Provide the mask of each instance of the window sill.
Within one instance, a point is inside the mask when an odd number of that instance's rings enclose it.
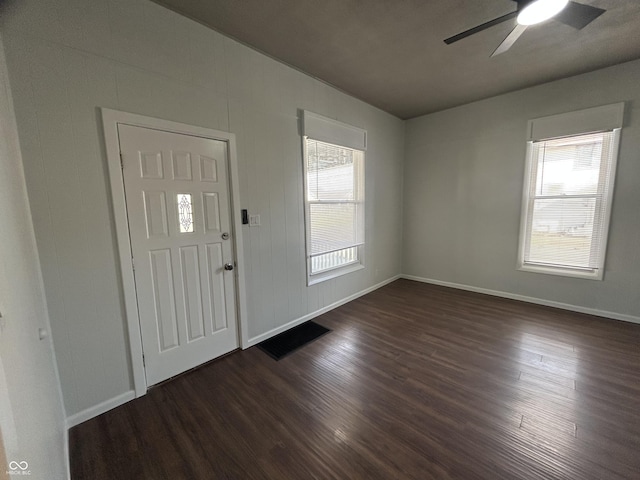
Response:
[[[308,276],[307,286],[310,286],[351,273],[365,268],[362,263],[354,263],[356,264],[351,264],[344,267],[341,267],[324,272]]]
[[[593,270],[586,270],[567,268],[547,266],[531,264],[522,264],[518,266],[518,271],[522,271],[552,275],[593,280],[603,280],[603,269]]]

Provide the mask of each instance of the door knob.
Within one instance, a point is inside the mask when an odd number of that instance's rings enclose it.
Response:
[[[225,264],[224,267],[225,270],[230,271],[234,269],[233,263],[229,262]]]

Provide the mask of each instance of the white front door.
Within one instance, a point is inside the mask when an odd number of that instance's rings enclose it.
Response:
[[[235,300],[234,257],[232,241],[228,167],[228,144],[222,141],[119,124],[118,129],[139,316],[147,382],[150,386],[231,351],[239,347]]]

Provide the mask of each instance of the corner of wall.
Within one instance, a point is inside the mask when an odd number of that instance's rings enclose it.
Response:
[[[0,262],[2,275],[0,279],[0,302],[3,318],[0,328],[0,367],[2,375],[1,403],[5,404],[0,424],[9,460],[27,461],[35,475],[41,478],[69,478],[64,409],[58,372],[52,343],[49,336],[51,331],[39,260],[26,188],[12,97],[4,52],[4,39],[0,36],[0,80],[2,87],[0,94],[0,226]],[[11,365],[11,369],[5,370],[2,365]]]

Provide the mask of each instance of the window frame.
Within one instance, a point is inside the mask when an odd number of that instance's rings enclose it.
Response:
[[[303,184],[304,206],[305,238],[305,251],[307,286],[313,285],[351,273],[365,268],[365,216],[366,212],[365,201],[365,151],[355,148],[330,142],[307,135],[302,135],[303,155]],[[322,201],[310,201],[308,191],[308,152],[307,139],[341,148],[352,150],[359,153],[362,157],[354,167],[355,172],[359,177],[354,178],[354,183],[360,184],[354,199],[352,203],[363,209],[362,214],[362,241],[350,247],[343,248],[357,248],[357,260],[344,265],[334,267],[312,274],[311,233],[310,210],[312,204],[322,204]]]
[[[530,121],[529,126],[530,135],[527,144],[520,222],[517,269],[521,271],[595,280],[604,280],[604,274],[613,198],[622,122],[623,103],[602,107]],[[602,184],[602,193],[600,189],[594,196],[596,200],[594,211],[595,215],[603,215],[599,252],[596,267],[592,268],[548,265],[525,261],[526,246],[530,241],[530,225],[533,221],[533,205],[537,196],[534,192],[538,178],[533,178],[537,171],[538,160],[534,143],[606,132],[613,132],[610,149],[611,156],[607,171],[607,166],[602,166],[599,175],[599,185]],[[606,113],[604,121],[608,128],[586,131],[582,131],[586,125],[596,125],[598,113]],[[532,139],[536,120],[540,131],[546,131],[546,138]],[[548,136],[554,129],[561,134],[555,136]],[[602,175],[608,176],[602,181]],[[566,197],[572,198],[573,194]]]

